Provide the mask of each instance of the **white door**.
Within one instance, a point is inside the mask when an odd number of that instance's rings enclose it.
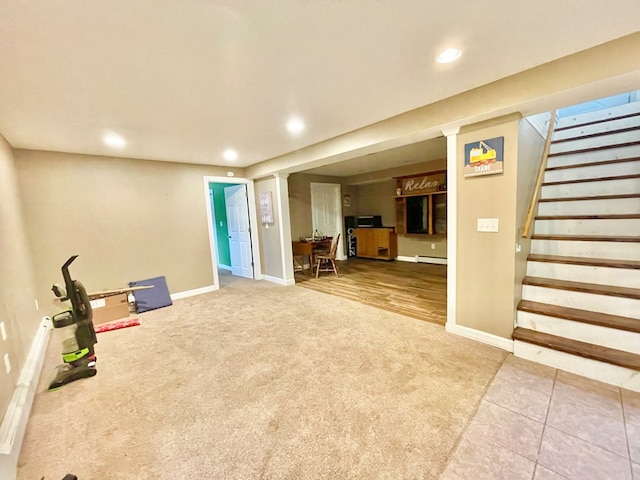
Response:
[[[246,186],[246,184],[224,187],[225,195],[231,263],[232,274],[253,279],[252,252]]]
[[[317,183],[311,183],[311,198],[312,220],[313,231],[318,230],[321,234],[335,238],[339,234],[343,234],[343,225],[341,203],[341,188],[340,184]],[[343,244],[344,235],[341,235],[340,242],[336,254],[336,258],[341,260],[345,259]]]

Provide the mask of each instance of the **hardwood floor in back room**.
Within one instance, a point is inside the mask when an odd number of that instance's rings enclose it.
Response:
[[[386,261],[352,258],[348,260],[337,262],[340,275],[336,278],[333,274],[321,274],[319,278],[311,278],[307,269],[306,274],[298,271],[295,275],[296,284],[302,287],[349,299],[372,306],[422,320],[444,325],[446,321],[447,288],[446,283],[447,265],[441,265],[395,261]]]

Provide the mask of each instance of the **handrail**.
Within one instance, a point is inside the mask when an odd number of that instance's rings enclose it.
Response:
[[[550,150],[551,140],[555,125],[556,119],[556,110],[552,110],[549,122],[549,126],[543,152],[537,177],[529,207],[522,234],[522,238],[526,238],[529,237],[531,226],[538,202],[538,199],[548,160],[548,155]]]

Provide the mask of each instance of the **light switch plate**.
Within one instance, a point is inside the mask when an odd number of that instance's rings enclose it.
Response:
[[[499,218],[477,218],[477,232],[490,232],[494,233],[499,231]]]

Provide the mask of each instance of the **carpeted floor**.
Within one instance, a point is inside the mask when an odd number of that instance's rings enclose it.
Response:
[[[81,480],[202,479],[435,479],[439,476],[507,352],[445,333],[443,327],[295,286],[283,287],[265,282],[233,278],[225,280],[219,291],[178,301],[170,307],[140,315],[141,325],[98,335],[98,376],[71,384],[56,392],[45,391],[61,350],[53,336],[19,461],[19,480],[57,480],[72,472]]]

